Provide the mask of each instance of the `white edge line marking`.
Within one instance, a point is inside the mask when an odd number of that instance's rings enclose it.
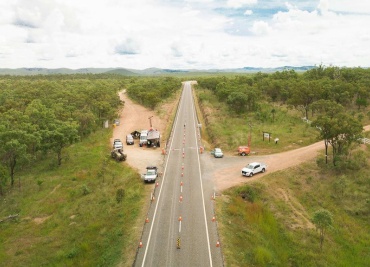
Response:
[[[197,153],[198,163],[199,176],[201,188],[202,201],[203,207],[204,218],[206,230],[207,241],[208,245],[208,249],[210,264],[211,267],[213,266],[211,252],[210,246],[209,233],[208,229],[206,213],[204,195],[202,181],[201,169],[200,164],[200,160],[199,153]],[[196,117],[195,116],[195,110],[194,101],[192,101],[193,107],[193,112],[194,122],[196,123],[197,121]],[[195,138],[197,146],[198,147],[199,147],[198,143],[197,134],[197,130],[195,132]],[[196,124],[194,129],[198,129],[199,131],[199,129]],[[190,86],[190,90],[192,90],[191,85]],[[192,97],[193,97],[192,91],[191,93]]]
[[[160,189],[158,196],[152,222],[151,225],[149,233],[148,241],[146,246],[145,251],[143,258],[142,265],[140,266],[144,267],[145,262],[147,253],[149,246],[151,238],[153,227],[156,217],[157,210],[161,195],[162,190],[166,176],[165,174],[167,169],[168,161],[169,157],[170,159],[171,150],[174,138],[171,138],[171,140],[169,152],[167,157],[166,162],[165,168],[163,174],[163,179],[161,184]],[[178,108],[176,118],[175,125],[177,125],[179,116],[178,111],[179,111],[182,104],[182,100],[181,98],[183,97],[185,86],[184,87],[183,92],[180,99],[180,105]],[[208,237],[208,233],[207,231],[207,235]]]

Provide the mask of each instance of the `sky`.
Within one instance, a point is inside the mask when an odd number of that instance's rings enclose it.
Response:
[[[364,0],[160,0],[0,0],[0,68],[115,68],[144,69],[153,67],[167,69],[222,69],[252,67],[312,66],[317,65],[347,67],[370,67],[370,1]]]

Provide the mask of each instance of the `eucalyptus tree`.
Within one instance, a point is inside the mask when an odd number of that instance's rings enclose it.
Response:
[[[57,155],[57,161],[59,167],[62,162],[62,155],[63,149],[76,142],[79,140],[78,129],[78,124],[74,121],[61,121],[55,120],[49,127],[48,131],[46,132],[45,143],[43,144],[44,152],[49,150],[54,151]]]
[[[319,232],[320,236],[320,250],[322,250],[324,239],[327,229],[329,229],[333,224],[333,215],[327,210],[323,209],[319,209],[313,214],[312,221],[316,227],[316,228]]]
[[[12,187],[14,185],[16,168],[21,166],[29,161],[33,157],[34,153],[33,148],[38,146],[41,138],[34,124],[30,123],[28,116],[19,111],[14,110],[10,110],[4,113],[3,113],[0,119],[0,158],[3,165],[8,169]]]
[[[318,100],[321,93],[321,88],[319,84],[315,81],[309,81],[301,79],[300,79],[295,82],[293,87],[292,88],[291,95],[289,99],[288,98],[288,103],[292,105],[297,109],[302,111],[303,112],[306,119],[308,119],[308,111],[310,110],[310,106],[314,101]]]
[[[341,105],[329,100],[319,100],[312,105],[312,108],[316,110],[319,114],[316,119],[312,122],[311,126],[318,128],[319,132],[319,138],[324,140],[325,146],[326,163],[327,163],[328,151],[328,145],[330,144],[332,148],[333,164],[335,167],[337,158],[335,157],[344,153],[346,149],[350,147],[351,144],[355,142],[360,138],[363,128],[360,122],[347,113]]]
[[[245,112],[247,105],[248,101],[248,97],[245,93],[238,91],[234,92],[231,92],[228,96],[226,101],[229,106],[230,109],[239,114]]]

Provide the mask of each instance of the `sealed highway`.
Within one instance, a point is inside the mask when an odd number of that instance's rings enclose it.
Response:
[[[205,155],[200,153],[200,137],[199,126],[195,110],[191,86],[190,82],[185,82],[183,88],[182,94],[170,138],[167,143],[165,159],[163,169],[163,176],[159,179],[148,215],[148,220],[144,227],[141,243],[133,266],[223,266],[221,248],[218,243],[217,224],[214,216],[213,197],[213,185],[211,180],[202,177],[201,157]]]

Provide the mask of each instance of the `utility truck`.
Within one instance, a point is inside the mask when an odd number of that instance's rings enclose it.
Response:
[[[147,144],[147,142],[148,130],[142,130],[140,133],[139,146],[142,147],[142,146]]]
[[[260,172],[264,173],[266,171],[267,167],[267,165],[263,163],[257,162],[253,162],[251,163],[250,163],[245,167],[241,170],[241,174],[244,176],[251,177],[255,174]]]

